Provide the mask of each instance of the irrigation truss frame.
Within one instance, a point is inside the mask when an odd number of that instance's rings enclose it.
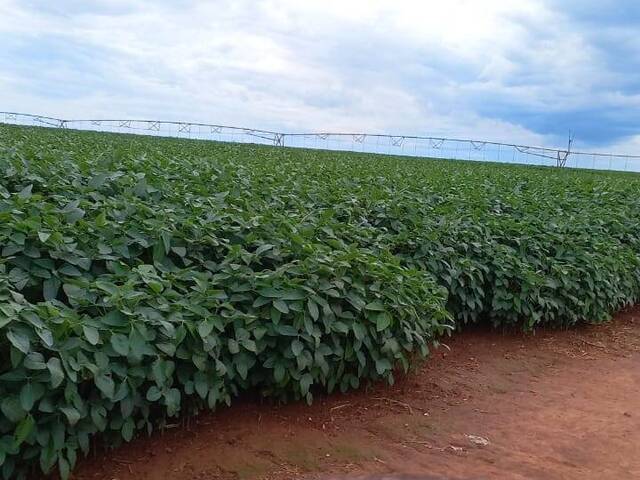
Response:
[[[269,130],[207,123],[136,119],[63,119],[41,115],[0,111],[0,123],[40,126],[54,128],[144,134],[148,135],[263,144],[267,145],[377,153],[448,159],[490,161],[538,165],[609,170],[640,171],[640,155],[576,151],[572,150],[573,137],[569,139],[567,147],[557,148],[534,146],[454,137],[380,134],[375,133],[317,132],[310,133],[280,132]]]

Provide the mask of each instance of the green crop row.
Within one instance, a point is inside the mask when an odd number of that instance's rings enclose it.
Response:
[[[312,392],[354,389],[364,381],[383,379],[392,382],[394,368],[408,369],[415,355],[425,355],[437,338],[469,321],[491,321],[494,325],[532,329],[543,324],[566,327],[580,321],[605,321],[612,312],[637,300],[640,289],[640,179],[637,175],[425,160],[120,135],[0,126],[0,466],[5,479],[56,468],[66,478],[81,451],[87,453],[96,434],[109,445],[130,440],[138,431],[150,431],[171,417],[214,407],[248,390],[279,399],[312,399]]]

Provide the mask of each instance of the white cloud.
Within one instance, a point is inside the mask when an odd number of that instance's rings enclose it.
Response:
[[[498,106],[541,112],[561,112],[593,104],[638,105],[637,97],[603,88],[611,79],[598,52],[580,30],[573,27],[571,18],[544,2],[532,0],[385,1],[381,0],[246,0],[205,2],[105,1],[87,3],[72,1],[49,4],[44,0],[28,3],[12,0],[0,0],[0,39],[29,44],[27,55],[19,48],[0,59],[7,64],[0,71],[0,107],[7,110],[27,110],[66,117],[81,116],[139,117],[206,121],[289,130],[341,130],[437,134],[476,137],[517,142],[555,143],[554,128],[538,128],[499,110]],[[89,52],[80,66],[62,58],[77,46]],[[39,49],[51,57],[50,62],[28,56]],[[60,45],[49,46],[50,39],[60,40]]]

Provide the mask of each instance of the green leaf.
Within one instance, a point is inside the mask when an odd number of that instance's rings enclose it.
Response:
[[[279,298],[282,296],[282,292],[277,290],[273,288],[266,288],[258,290],[258,294],[264,297],[271,298]]]
[[[292,341],[291,348],[293,353],[296,357],[300,355],[300,354],[304,349],[303,343],[298,340],[299,339],[295,339]]]
[[[309,392],[310,387],[313,383],[313,378],[310,373],[306,373],[301,377],[300,381],[300,385],[301,395],[306,396]]]
[[[198,332],[201,338],[205,338],[209,336],[213,330],[214,326],[214,324],[212,320],[204,320],[199,323],[198,328]]]
[[[375,311],[381,311],[381,312],[385,310],[384,306],[380,300],[376,300],[366,305],[365,308],[366,310]]]
[[[51,234],[52,233],[44,232],[38,232],[38,236],[39,240],[43,243],[46,243],[49,238],[50,238]]]
[[[239,345],[237,341],[233,339],[229,339],[228,344],[229,351],[231,354],[235,354],[239,353],[240,350]]]
[[[51,385],[53,389],[57,388],[61,384],[65,377],[60,360],[58,358],[52,357],[47,362],[47,368],[49,371],[51,378]]]
[[[82,273],[79,269],[74,266],[69,264],[66,264],[58,270],[59,273],[67,276],[74,277],[81,277]]]
[[[2,400],[0,404],[0,409],[5,416],[13,423],[17,423],[23,419],[26,416],[27,412],[22,408],[18,397],[12,396],[6,396]]]
[[[31,382],[28,382],[23,385],[20,392],[19,398],[22,409],[28,412],[33,408],[35,400],[35,395],[34,388]]]
[[[262,245],[256,249],[255,254],[259,256],[260,255],[265,252],[275,247],[271,244],[264,244]]]
[[[304,290],[298,289],[289,289],[284,291],[283,290],[281,297],[284,300],[301,300],[306,299],[307,295]]]
[[[59,407],[60,411],[66,416],[69,423],[72,426],[76,425],[79,420],[80,420],[81,416],[79,412],[73,407],[69,406],[64,406],[66,407]]]
[[[310,314],[313,319],[313,320],[317,321],[319,317],[319,310],[317,304],[311,299],[310,298],[307,302],[307,307]]]
[[[287,336],[298,336],[299,334],[299,330],[294,327],[290,325],[287,325],[281,324],[276,327],[277,331],[280,335]]]
[[[154,385],[149,388],[146,395],[147,400],[154,402],[158,401],[161,397],[162,396],[162,392],[158,389],[158,387]]]
[[[17,253],[21,252],[25,249],[23,245],[6,245],[2,250],[2,256],[7,257],[13,256]]]
[[[283,381],[285,374],[285,369],[282,364],[276,364],[274,368],[274,378],[277,383],[281,383]]]
[[[9,324],[13,319],[12,317],[8,317],[2,318],[0,316],[0,328],[2,328]]]
[[[61,283],[59,279],[55,277],[50,277],[52,278],[46,279],[43,283],[43,296],[46,302],[47,301],[55,300],[57,297]]]
[[[19,268],[13,268],[9,273],[9,279],[14,285],[17,290],[22,290],[26,286],[30,279],[29,273]]]
[[[111,282],[103,281],[99,280],[94,283],[95,287],[112,295],[114,295],[118,294],[119,290],[118,286],[115,284]]]
[[[336,321],[331,324],[331,326],[332,330],[344,334],[348,333],[349,329],[349,328],[344,322],[340,321]]]
[[[262,339],[266,333],[267,333],[268,329],[264,327],[256,327],[253,331],[254,336],[258,341]]]
[[[100,241],[97,245],[99,255],[107,255],[112,254],[113,250],[110,246],[105,244],[101,242]]]
[[[284,314],[289,313],[289,309],[286,302],[280,299],[276,299],[278,300],[274,300],[273,305],[277,310]]]
[[[49,474],[53,468],[57,460],[57,455],[52,441],[50,439],[47,444],[42,448],[40,456],[40,467],[43,473]]]
[[[15,445],[18,446],[22,444],[29,436],[34,430],[35,426],[35,420],[33,416],[29,415],[23,418],[17,426],[14,432]]]
[[[129,338],[124,335],[120,334],[113,334],[110,341],[111,345],[116,352],[120,355],[126,357],[129,353],[130,346],[129,345]]]
[[[88,325],[83,325],[83,327],[82,327],[84,335],[88,342],[92,345],[96,345],[98,344],[100,340],[100,336],[98,331],[95,327]]]
[[[158,264],[163,262],[166,257],[167,253],[165,251],[164,245],[160,243],[156,243],[154,246],[153,251],[153,258],[154,262],[158,263]]]
[[[150,347],[143,336],[139,333],[138,329],[135,328],[131,330],[129,337],[129,350],[131,354],[136,358],[141,359],[145,355],[149,355],[155,353]]]
[[[392,366],[388,359],[384,358],[381,358],[376,360],[375,364],[376,366],[376,370],[378,374],[382,375],[386,372],[391,370]]]
[[[91,177],[87,183],[87,185],[91,188],[98,189],[103,186],[106,181],[108,177],[108,174],[104,173],[100,173]]]
[[[161,234],[161,238],[164,248],[165,254],[169,254],[171,247],[171,234],[167,232],[162,232]]]
[[[65,213],[64,215],[67,222],[73,224],[77,222],[79,220],[84,217],[85,213],[85,211],[79,208],[73,208]]]
[[[50,330],[41,328],[40,328],[35,331],[44,344],[46,346],[50,348],[53,346],[54,342],[53,335]]]
[[[166,405],[170,416],[174,416],[178,412],[180,408],[181,399],[181,395],[179,390],[175,388],[170,388],[164,395]]]
[[[249,366],[244,356],[239,355],[234,358],[234,360],[235,366],[238,373],[243,380],[247,380],[248,370]]]
[[[6,333],[7,338],[13,346],[21,352],[25,354],[29,353],[30,347],[30,341],[28,337],[24,334],[16,331],[11,330]]]
[[[38,352],[31,352],[25,356],[23,364],[25,368],[32,370],[46,370],[46,365],[44,361],[44,356]]]
[[[18,197],[22,199],[26,199],[30,198],[32,194],[33,184],[29,184],[29,185],[25,187],[18,193]]]
[[[200,397],[200,398],[204,399],[208,396],[209,386],[206,375],[202,372],[196,372],[194,376],[194,386],[196,391]]]
[[[384,330],[390,326],[391,322],[391,318],[389,314],[385,312],[381,312],[375,316],[375,320],[376,326],[377,331],[381,331]]]
[[[68,462],[64,457],[60,456],[58,458],[58,467],[61,479],[62,480],[68,480],[70,476],[70,466]]]
[[[156,347],[167,355],[171,357],[175,355],[176,350],[176,346],[174,344],[167,342],[156,343]]]
[[[106,374],[102,373],[102,374],[97,375],[94,379],[95,384],[98,388],[108,399],[112,399],[114,397],[115,389],[115,384],[112,378]]]
[[[245,339],[241,341],[242,346],[247,350],[252,352],[257,353],[257,347],[256,342],[250,339]]]
[[[103,227],[107,225],[106,213],[103,211],[97,216],[95,222],[98,227]]]
[[[366,331],[366,327],[360,323],[356,322],[354,322],[352,326],[352,328],[354,332],[354,336],[359,340],[363,340],[365,337],[367,332]]]
[[[121,430],[122,437],[126,442],[130,442],[132,440],[134,432],[135,427],[135,423],[131,417],[129,417],[124,423]]]

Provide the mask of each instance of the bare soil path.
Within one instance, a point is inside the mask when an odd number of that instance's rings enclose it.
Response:
[[[169,480],[328,478],[405,474],[432,479],[470,479],[619,480],[640,478],[640,307],[619,314],[612,323],[601,326],[587,326],[568,331],[539,331],[534,335],[508,334],[480,329],[471,329],[448,340],[429,360],[392,387],[380,385],[354,393],[317,399],[315,405],[270,406],[248,401],[192,420],[190,425],[159,433],[82,462],[73,478],[77,480]]]

